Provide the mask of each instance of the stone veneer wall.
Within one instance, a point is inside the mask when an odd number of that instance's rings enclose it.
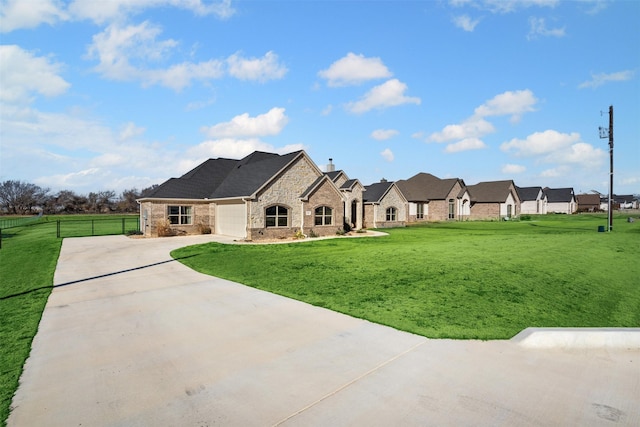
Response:
[[[174,201],[150,201],[142,202],[140,208],[141,230],[145,236],[157,236],[157,227],[159,223],[168,220],[167,209],[168,206],[192,206],[192,225],[171,225],[171,229],[188,234],[196,234],[200,233],[199,224],[208,225],[213,229],[213,218],[210,213],[212,204],[204,201],[198,202],[191,200],[181,200],[177,199]],[[146,214],[146,225],[144,218]]]
[[[408,216],[408,206],[397,188],[393,186],[383,199],[380,204],[376,206],[369,204],[365,205],[365,227],[370,227],[384,228],[405,226]],[[386,211],[389,207],[393,207],[397,209],[396,221],[386,222]]]
[[[304,214],[303,221],[303,232],[309,236],[313,230],[314,235],[320,236],[335,235],[338,230],[343,229],[344,222],[343,205],[343,198],[339,191],[336,190],[334,185],[327,180],[309,197],[309,200],[303,203],[303,210]],[[321,206],[329,206],[333,211],[333,225],[319,226],[315,225],[315,209]]]
[[[321,175],[306,157],[302,156],[299,160],[282,173],[265,189],[258,195],[257,199],[250,202],[247,235],[247,240],[273,239],[291,237],[300,229],[302,222],[302,209],[300,195]],[[265,227],[265,208],[278,204],[289,208],[289,227]]]

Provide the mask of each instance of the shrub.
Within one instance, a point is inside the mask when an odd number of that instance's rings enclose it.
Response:
[[[531,219],[531,215],[525,214],[526,215],[522,215],[518,218],[522,221],[530,221]]]
[[[319,237],[319,235],[315,233],[313,229],[312,228],[309,232],[309,237],[314,238]]]
[[[197,228],[200,234],[211,234],[212,232],[212,231],[211,227],[203,223],[198,223],[197,226]]]
[[[161,220],[156,223],[157,233],[159,237],[166,237],[175,235],[175,231],[171,228],[171,223],[167,220]]]
[[[336,232],[337,235],[342,236],[346,234],[345,230],[343,228],[339,228]]]
[[[304,239],[306,237],[302,230],[298,230],[294,235],[294,239]]]

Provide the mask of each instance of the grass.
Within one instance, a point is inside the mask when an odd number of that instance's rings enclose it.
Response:
[[[49,295],[53,287],[53,277],[61,246],[62,239],[56,238],[57,219],[61,220],[61,230],[65,230],[65,235],[86,235],[91,233],[90,221],[88,228],[86,222],[79,222],[78,219],[89,220],[93,219],[101,225],[94,227],[95,234],[118,234],[121,227],[121,217],[109,217],[103,224],[104,216],[59,216],[55,217],[44,217],[25,226],[2,229],[2,247],[0,251],[0,345],[0,425],[5,426],[12,397],[17,387],[24,363],[29,354],[32,342]],[[131,224],[131,219],[127,219],[127,225]]]
[[[638,257],[640,253],[640,222],[627,223],[624,217],[616,217],[613,233],[597,233],[598,226],[606,223],[606,216],[582,215],[568,216],[550,215],[534,217],[534,221],[443,223],[389,230],[389,237],[360,239],[320,240],[284,245],[254,246],[231,246],[212,243],[175,250],[172,255],[196,270],[386,325],[432,338],[483,339],[507,339],[527,327],[640,327],[640,294]]]

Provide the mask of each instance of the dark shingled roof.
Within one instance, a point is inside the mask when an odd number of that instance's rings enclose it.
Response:
[[[522,202],[527,201],[533,201],[537,200],[538,195],[542,188],[540,187],[516,187],[519,197]]]
[[[552,189],[545,186],[544,190],[548,203],[570,202],[574,194],[573,188],[564,188]]]
[[[363,202],[374,203],[380,202],[383,197],[389,189],[393,184],[393,182],[383,181],[384,182],[375,183],[365,187],[365,192],[363,195]]]
[[[465,186],[463,182],[457,178],[441,179],[429,173],[419,173],[406,180],[400,180],[395,183],[408,201],[417,202],[426,202],[432,200],[445,200],[449,195],[452,189],[457,182],[461,182],[463,188]]]
[[[351,190],[353,187],[358,181],[357,179],[351,179],[347,180],[340,188],[340,189],[345,190]]]
[[[471,186],[467,186],[472,202],[491,203],[502,203],[506,201],[508,196],[510,193],[510,188],[513,184],[513,180],[500,181],[482,182]]]
[[[327,175],[331,180],[335,182],[335,180],[340,176],[338,175],[343,174],[343,172],[342,170],[338,170],[336,171],[324,172],[324,175]]]
[[[284,155],[262,152],[255,152],[240,160],[226,159],[210,159],[199,165],[179,178],[172,178],[159,186],[146,197],[149,198],[178,198],[191,199],[247,197],[253,194],[283,168],[300,155],[301,151],[298,151]]]

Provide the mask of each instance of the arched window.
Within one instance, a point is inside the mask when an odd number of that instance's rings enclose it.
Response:
[[[394,207],[390,207],[386,209],[386,221],[396,221],[397,217],[397,209]]]
[[[321,206],[315,209],[315,226],[329,225],[333,225],[333,212],[332,208],[325,206]]]
[[[265,215],[265,221],[266,227],[288,227],[288,208],[280,205],[276,205],[266,208]]]

